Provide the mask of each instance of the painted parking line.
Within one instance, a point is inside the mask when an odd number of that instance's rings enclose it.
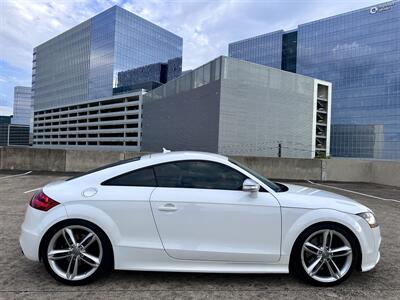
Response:
[[[21,176],[27,175],[31,173],[32,173],[32,171],[28,171],[28,172],[20,174],[10,175],[11,176],[0,177],[0,180],[3,179],[11,178]]]
[[[30,193],[38,190],[42,189],[42,187],[38,188],[36,188],[31,190],[25,191],[24,194]]]
[[[328,185],[313,182],[310,180],[308,180],[306,181],[314,185],[326,187],[333,189],[334,189],[351,193],[355,194],[372,198],[384,201],[388,201],[393,202],[400,203],[400,200],[393,199],[389,199],[376,196],[363,193],[346,189]]]

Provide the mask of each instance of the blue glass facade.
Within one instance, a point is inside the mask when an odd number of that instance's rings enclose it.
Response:
[[[302,74],[329,81],[333,83],[332,104],[331,156],[389,159],[400,159],[400,2],[392,1],[378,5],[300,25],[297,30],[297,53],[296,72]],[[246,50],[242,50],[241,57],[231,51],[229,55],[242,59],[246,59]],[[249,46],[247,52],[254,52],[253,47]],[[265,64],[261,61],[253,61]]]
[[[278,31],[258,36],[240,41],[229,44],[229,56],[256,63],[276,68],[281,68],[282,58],[282,39],[284,31],[280,30]]]
[[[32,130],[33,124],[33,115],[32,106],[31,91],[31,87],[17,86],[14,89],[14,97],[13,112],[12,123],[22,125],[29,125]]]
[[[175,62],[174,72],[170,75],[172,80],[181,74],[182,66],[182,38],[168,31],[117,6],[116,5],[35,48],[33,58],[32,87],[35,111],[80,103],[88,100],[112,96],[114,88],[118,86],[118,73],[124,71],[155,63],[166,63],[170,60]]]

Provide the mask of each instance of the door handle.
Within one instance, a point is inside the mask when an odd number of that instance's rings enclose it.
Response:
[[[177,209],[177,208],[174,204],[170,203],[168,203],[166,204],[159,207],[158,206],[158,210],[162,211],[171,212],[176,211]]]

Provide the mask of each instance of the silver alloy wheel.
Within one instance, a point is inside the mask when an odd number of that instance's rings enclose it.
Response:
[[[337,231],[330,229],[323,229],[315,232],[309,236],[303,244],[301,251],[301,260],[304,269],[309,276],[317,281],[327,283],[336,281],[345,276],[350,269],[353,259],[352,246],[345,236]]]
[[[99,238],[94,231],[84,226],[78,225],[71,225],[60,229],[51,239],[48,246],[47,253],[48,261],[51,268],[57,275],[64,279],[76,281],[84,279],[89,277],[97,270],[101,263],[103,252],[102,244]]]

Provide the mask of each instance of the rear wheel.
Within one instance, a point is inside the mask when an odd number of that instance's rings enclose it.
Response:
[[[340,226],[333,224],[320,224],[306,230],[299,238],[296,242],[291,263],[292,270],[301,278],[315,285],[324,286],[331,286],[339,284],[349,277],[356,265],[358,254],[356,241],[352,233]]]
[[[50,229],[48,233],[45,235],[41,249],[41,256],[48,272],[57,280],[63,283],[71,285],[79,285],[88,283],[111,268],[112,264],[112,253],[111,246],[107,237],[99,228],[91,223],[81,220],[74,220],[61,223]]]

